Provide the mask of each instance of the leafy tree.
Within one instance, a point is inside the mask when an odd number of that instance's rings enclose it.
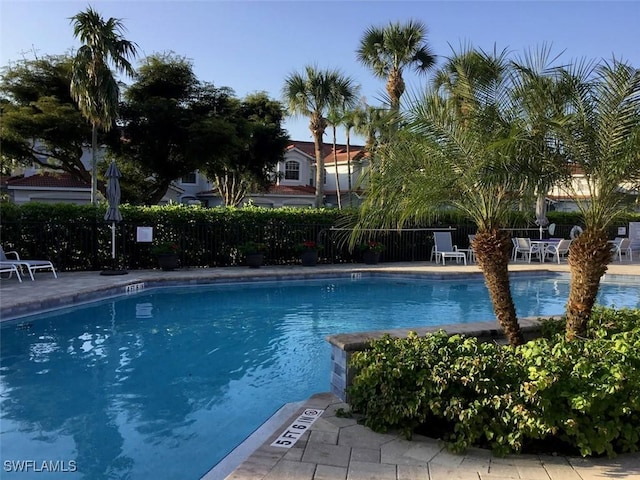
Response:
[[[587,325],[598,291],[601,277],[606,271],[611,258],[610,246],[607,242],[607,229],[623,210],[624,197],[621,193],[621,187],[640,185],[640,71],[629,64],[615,60],[598,64],[579,64],[566,70],[567,80],[572,84],[572,91],[568,121],[563,131],[563,147],[567,155],[569,167],[576,168],[584,174],[585,192],[567,179],[564,187],[577,206],[584,219],[585,227],[584,232],[570,246],[569,263],[572,278],[567,309],[566,335],[569,340],[585,336]]]
[[[227,146],[223,151],[219,148],[221,140],[214,137],[203,138],[200,146],[213,153],[202,168],[208,178],[212,179],[226,206],[238,206],[248,192],[268,189],[273,180],[272,172],[278,161],[282,160],[290,139],[282,127],[285,111],[280,103],[269,98],[265,92],[249,94],[235,109],[219,120],[228,123],[230,130],[226,138]],[[209,142],[218,143],[218,148],[214,145]]]
[[[136,55],[136,45],[122,37],[124,26],[120,19],[110,18],[105,21],[100,14],[89,6],[86,11],[78,13],[70,19],[74,29],[74,34],[83,44],[78,50],[75,57],[71,79],[71,94],[77,102],[82,113],[92,125],[92,182],[91,197],[92,203],[96,204],[97,180],[97,131],[99,127],[106,131],[110,130],[116,118],[119,99],[119,86],[109,66],[111,62],[118,72],[124,72],[132,76],[134,72],[128,58]]]
[[[123,169],[132,177],[123,176],[123,199],[133,202],[155,204],[164,196],[172,181],[196,170],[201,170],[214,184],[226,205],[238,205],[248,191],[267,188],[271,181],[270,171],[283,156],[289,140],[281,125],[284,115],[283,106],[263,93],[248,95],[242,102],[235,97],[232,89],[198,81],[191,62],[172,53],[148,56],[139,68],[135,83],[125,91],[125,100],[120,108],[121,134],[112,139],[112,149],[121,162],[128,163]],[[134,181],[135,189],[129,189],[125,184]]]
[[[371,69],[376,77],[387,79],[386,89],[388,94],[391,108],[395,112],[399,111],[400,100],[405,90],[405,83],[403,77],[403,70],[407,67],[414,67],[418,73],[424,73],[435,65],[436,58],[426,43],[427,28],[422,22],[411,20],[405,24],[397,23],[391,23],[384,28],[372,27],[366,30],[361,39],[360,46],[356,53],[359,61],[364,65]]]
[[[88,182],[92,179],[81,161],[85,141],[91,133],[70,93],[70,80],[72,73],[72,57],[63,56],[48,56],[32,60],[24,60],[4,68],[0,85],[2,116],[2,126],[0,130],[3,164],[7,162],[29,166],[36,165],[55,170],[66,172],[78,179]]]
[[[283,89],[283,97],[290,113],[296,115],[302,115],[308,117],[310,121],[309,125],[314,141],[316,163],[315,184],[316,195],[315,204],[318,208],[323,205],[324,187],[324,165],[323,136],[327,126],[326,116],[331,109],[341,105],[348,105],[354,102],[356,94],[356,88],[352,79],[345,76],[336,70],[321,70],[312,66],[306,66],[304,74],[294,72],[287,77]]]
[[[420,98],[415,99],[406,119],[406,125],[400,128],[394,142],[383,145],[385,162],[383,172],[371,171],[367,193],[352,242],[356,241],[361,229],[373,226],[394,228],[430,220],[444,208],[456,208],[474,220],[478,227],[474,247],[499,322],[511,345],[523,344],[523,337],[518,323],[509,285],[508,267],[511,251],[511,236],[505,229],[515,200],[520,194],[521,174],[516,161],[502,146],[511,143],[512,128],[515,121],[509,80],[509,64],[505,51],[491,54],[471,50],[454,56],[443,69],[452,77],[445,85],[437,83]]]
[[[228,89],[217,89],[211,85],[201,85],[193,72],[192,65],[187,59],[169,53],[148,56],[138,69],[135,82],[125,91],[124,101],[120,106],[120,130],[111,138],[110,147],[120,161],[134,164],[125,168],[130,174],[137,171],[138,201],[150,204],[157,204],[165,194],[172,181],[198,169],[206,159],[203,150],[198,144],[204,130],[217,133],[219,139],[224,140],[230,130],[227,124],[216,123],[207,117],[212,112],[226,108],[232,100],[232,92]],[[128,178],[123,176],[123,201],[133,201],[125,196]]]

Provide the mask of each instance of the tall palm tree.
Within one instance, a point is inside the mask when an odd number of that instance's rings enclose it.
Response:
[[[111,62],[118,72],[123,72],[131,76],[135,73],[129,61],[129,57],[136,57],[136,45],[122,37],[125,29],[121,19],[111,18],[105,21],[98,12],[89,6],[86,11],[81,12],[70,18],[74,30],[74,34],[83,44],[78,50],[75,56],[71,81],[71,94],[78,103],[80,110],[92,125],[92,179],[91,200],[94,205],[97,201],[97,133],[99,127],[108,132],[116,118],[119,99],[119,89],[118,84],[109,66]]]
[[[334,163],[337,198],[338,209],[342,209],[342,205],[340,187],[338,167],[336,143],[337,131],[337,127],[343,122],[343,115],[341,111],[334,107],[331,107],[326,118],[327,120],[327,124],[331,126],[332,130],[333,159]]]
[[[597,296],[601,277],[606,271],[611,258],[610,246],[607,242],[607,227],[611,225],[622,211],[623,196],[620,190],[621,186],[637,184],[640,180],[640,70],[615,59],[611,63],[605,62],[596,65],[577,64],[573,70],[567,70],[567,75],[573,86],[569,123],[563,139],[570,166],[578,168],[583,173],[586,192],[568,180],[564,187],[582,214],[585,226],[584,233],[571,243],[569,258],[571,284],[566,313],[567,318],[566,335],[569,340],[586,335],[587,323]]]
[[[321,70],[313,66],[306,66],[304,74],[295,72],[286,77],[283,89],[283,97],[291,114],[309,117],[309,127],[313,137],[316,161],[315,184],[315,204],[317,208],[323,206],[324,186],[324,165],[323,136],[327,126],[326,116],[331,108],[340,105],[350,105],[355,99],[357,89],[352,79],[344,75],[337,70]]]
[[[400,100],[405,90],[405,83],[403,77],[403,70],[407,67],[413,67],[419,73],[424,73],[435,65],[436,57],[426,43],[427,28],[422,22],[411,20],[405,24],[397,23],[391,23],[385,28],[373,27],[366,30],[361,39],[360,46],[356,52],[358,60],[372,71],[376,77],[387,79],[386,88],[389,98],[391,110],[399,112]]]
[[[354,110],[354,131],[365,138],[365,151],[371,168],[378,168],[377,153],[382,144],[382,139],[388,137],[388,133],[396,116],[386,108],[367,105],[368,104],[364,103]]]
[[[353,189],[352,170],[351,159],[351,132],[355,127],[357,120],[356,121],[357,111],[355,107],[354,109],[349,109],[344,112],[342,118],[342,124],[345,128],[346,144],[347,166],[347,186],[349,201],[349,206],[352,207],[353,205],[352,193]]]
[[[407,124],[399,129],[394,142],[384,145],[385,175],[372,175],[352,242],[356,242],[361,229],[373,226],[392,228],[429,221],[443,208],[456,208],[474,220],[478,229],[473,246],[491,298],[497,318],[511,345],[523,343],[523,336],[518,323],[510,289],[508,270],[511,248],[510,234],[505,229],[514,201],[520,194],[521,177],[515,160],[500,147],[504,144],[509,145],[514,120],[508,77],[509,66],[505,52],[494,54],[472,51],[464,52],[452,59],[447,67],[455,71],[455,78],[444,89],[434,86],[421,97],[414,100],[405,120]]]

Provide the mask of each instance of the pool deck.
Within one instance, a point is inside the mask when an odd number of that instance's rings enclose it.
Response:
[[[303,402],[286,406],[229,456],[202,478],[206,480],[412,480],[464,479],[585,480],[608,478],[625,479],[640,479],[640,454],[621,455],[613,459],[588,459],[559,456],[517,455],[500,458],[483,449],[470,449],[464,454],[457,455],[447,452],[438,440],[417,436],[410,442],[393,433],[378,434],[361,425],[355,419],[336,416],[336,410],[349,407],[331,393],[320,393]],[[48,272],[37,273],[34,283],[27,278],[20,285],[15,278],[0,280],[0,321],[59,307],[122,294],[127,286],[143,283],[147,286],[208,283],[296,278],[312,278],[368,272],[439,276],[481,274],[477,265],[462,266],[452,262],[442,266],[427,262],[381,264],[372,266],[359,264],[337,265],[262,267],[256,270],[243,267],[201,269],[182,269],[170,272],[157,271],[130,271],[127,275],[103,276],[96,272],[61,272],[57,280]],[[307,408],[323,409],[324,413],[305,432],[291,448],[271,447],[271,443]],[[533,263],[510,264],[510,272],[569,272],[567,264]],[[633,262],[611,262],[607,273],[613,275],[640,275],[640,262],[637,256]]]

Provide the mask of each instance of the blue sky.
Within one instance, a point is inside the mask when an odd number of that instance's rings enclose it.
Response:
[[[69,22],[70,17],[91,5],[105,17],[121,18],[127,29],[126,37],[138,44],[140,56],[169,51],[191,59],[198,79],[233,88],[239,97],[257,91],[265,91],[273,98],[280,99],[282,86],[287,75],[310,64],[323,68],[337,68],[361,86],[361,95],[372,105],[380,104],[384,93],[384,81],[376,78],[356,60],[355,51],[366,28],[412,19],[423,21],[428,27],[427,41],[441,60],[462,45],[471,44],[482,49],[507,48],[516,54],[547,44],[566,61],[579,58],[610,59],[614,55],[640,68],[640,2],[636,1],[428,1],[261,1],[200,1],[112,0],[108,1],[0,0],[0,65],[35,55],[62,54],[78,47]],[[284,124],[294,140],[312,141],[306,119],[291,118]],[[418,77],[408,71],[405,75],[408,91],[417,91],[429,81],[429,76]],[[344,134],[340,131],[338,141],[344,141]]]

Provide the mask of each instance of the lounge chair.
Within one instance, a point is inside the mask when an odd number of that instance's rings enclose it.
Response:
[[[19,272],[18,268],[13,263],[1,262],[0,263],[0,273],[9,273],[9,279],[13,273],[15,273],[17,278],[20,283],[22,283],[22,279]]]
[[[445,265],[445,258],[455,258],[458,263],[461,258],[463,260],[465,265],[467,265],[467,260],[466,253],[457,249],[457,246],[452,245],[452,237],[450,232],[434,232],[434,251],[436,263],[439,263],[440,259],[442,259],[442,264]]]
[[[34,280],[33,272],[37,270],[51,270],[55,278],[58,278],[52,262],[45,260],[34,260],[20,259],[19,254],[15,251],[5,252],[0,245],[0,262],[3,264],[12,264],[18,268],[26,268],[32,281]],[[8,258],[7,255],[11,255],[16,258]]]
[[[545,248],[544,255],[545,257],[549,255],[554,259],[560,264],[560,256],[568,256],[570,246],[573,240],[567,239],[562,239],[556,243],[552,243],[548,244]]]

